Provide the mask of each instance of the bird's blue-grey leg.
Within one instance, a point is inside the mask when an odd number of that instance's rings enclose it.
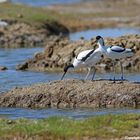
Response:
[[[121,79],[122,83],[124,79],[123,76],[123,66],[121,61],[120,60],[121,72]]]
[[[115,70],[115,60],[113,60],[113,69],[114,77],[113,80],[115,84],[115,75],[116,71]]]
[[[85,78],[86,81],[89,76],[91,72],[91,68],[88,68],[88,72]]]
[[[95,67],[92,67],[93,71],[92,82],[95,76],[96,71]]]

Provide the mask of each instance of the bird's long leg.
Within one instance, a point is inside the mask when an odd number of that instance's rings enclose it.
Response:
[[[123,66],[121,61],[120,60],[121,72],[121,79],[122,83],[124,79],[123,77],[124,73],[123,75]]]
[[[94,71],[93,70],[92,82],[95,76],[96,70],[96,68],[95,67],[92,67]]]
[[[91,69],[92,68],[88,68],[88,72],[85,78],[86,81],[89,75],[90,75]]]
[[[115,72],[116,74],[115,67],[115,60],[113,60],[113,66],[114,78],[113,80],[115,84]]]

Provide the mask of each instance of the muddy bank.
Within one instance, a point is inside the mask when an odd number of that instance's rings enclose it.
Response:
[[[62,81],[56,81],[48,83],[44,83],[31,86],[27,87],[16,88],[11,90],[6,93],[2,94],[0,94],[0,107],[22,107],[33,108],[40,107],[38,108],[51,107],[63,108],[67,107],[69,108],[82,107],[93,107],[91,108],[100,107],[140,107],[140,84],[127,82],[125,81],[123,84],[118,81],[116,84],[113,84],[112,81],[94,81],[72,80],[64,80]]]
[[[97,48],[97,44],[95,43],[95,39],[92,39],[89,41],[81,39],[81,40],[74,42],[76,41],[70,41],[66,39],[65,40],[57,39],[53,42],[47,43],[47,44],[43,52],[40,52],[34,55],[33,58],[26,61],[22,64],[20,64],[17,66],[17,70],[27,70],[40,71],[53,70],[60,69],[72,62],[74,57],[77,56],[78,53],[84,50],[90,49]],[[139,70],[140,68],[140,35],[126,35],[128,36],[124,36],[116,38],[106,38],[105,41],[106,45],[121,45],[122,47],[122,42],[126,48],[130,48],[134,50],[135,51],[135,55],[131,58],[126,58],[128,59],[123,60],[123,65],[125,69],[130,70]],[[111,70],[112,68],[112,64],[110,59],[104,57],[100,63],[96,66],[98,70]],[[119,62],[116,62],[116,68],[119,68]]]
[[[0,26],[0,47],[5,47],[9,48],[18,47],[28,47],[43,46],[48,42],[55,40],[57,38],[59,38],[59,36],[63,37],[68,35],[69,33],[68,29],[66,27],[59,23],[54,21],[55,22],[51,22],[41,23],[43,24],[39,27],[22,22],[15,21],[11,20],[4,20],[7,25],[5,26]]]

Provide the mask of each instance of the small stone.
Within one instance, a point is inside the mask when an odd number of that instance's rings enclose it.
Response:
[[[8,70],[8,68],[4,66],[0,66],[0,71]]]
[[[17,17],[19,18],[23,18],[23,15],[22,14],[18,14]]]
[[[3,27],[8,26],[8,23],[4,21],[0,21],[0,27]]]
[[[79,38],[82,40],[86,39],[82,36]]]
[[[16,70],[26,70],[28,67],[28,63],[26,61],[25,63],[17,65],[16,68]]]

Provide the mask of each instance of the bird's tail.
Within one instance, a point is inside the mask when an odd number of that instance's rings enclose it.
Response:
[[[125,54],[126,52],[127,57],[132,57],[134,55],[134,51],[131,49],[126,49]]]

